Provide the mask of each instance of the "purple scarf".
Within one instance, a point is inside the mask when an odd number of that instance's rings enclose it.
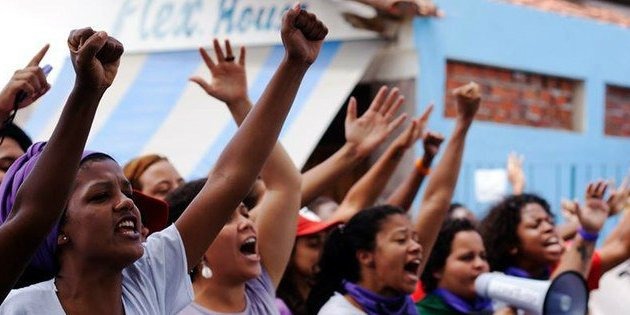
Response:
[[[343,286],[346,291],[357,303],[361,305],[364,311],[369,315],[418,315],[415,305],[409,295],[403,295],[399,297],[394,297],[390,298],[379,295],[348,281],[344,280],[343,282]]]
[[[528,272],[521,268],[515,267],[511,266],[513,267],[509,267],[503,272],[507,275],[523,278],[531,279],[535,279],[548,280],[550,277],[551,273],[549,269],[546,269],[541,278],[538,278],[533,276]]]
[[[479,297],[479,296],[471,303],[461,298],[448,290],[441,288],[439,288],[431,292],[441,298],[445,303],[454,309],[460,312],[465,314],[469,314],[476,313],[484,311],[492,311],[492,303],[491,299]]]
[[[27,149],[26,153],[16,160],[7,171],[0,185],[0,224],[5,223],[9,218],[19,189],[34,168],[45,147],[46,142],[37,142]],[[30,273],[37,274],[37,277],[47,278],[49,279],[53,277],[56,271],[56,260],[55,255],[57,244],[58,222],[52,229],[44,241],[37,250],[33,256],[24,276],[28,277]],[[104,153],[92,151],[84,151],[81,158],[82,162],[91,155]],[[42,281],[48,279],[41,279]]]

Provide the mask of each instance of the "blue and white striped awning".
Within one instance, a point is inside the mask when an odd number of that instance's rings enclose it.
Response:
[[[195,73],[209,78],[208,70],[196,51],[124,55],[116,80],[102,100],[88,142],[87,148],[109,152],[122,164],[139,154],[156,153],[166,155],[187,179],[205,176],[219,154],[237,129],[225,105],[207,95],[195,84],[187,80]],[[344,101],[361,78],[381,44],[378,40],[377,41],[329,42],[324,45],[317,61],[311,68],[304,79],[280,139],[298,167],[304,163]],[[25,119],[25,129],[35,140],[45,140],[50,136],[73,84],[74,73],[70,62],[66,61],[53,85],[53,89],[47,94]],[[259,98],[284,54],[283,46],[248,48],[247,72],[250,96],[254,101]]]

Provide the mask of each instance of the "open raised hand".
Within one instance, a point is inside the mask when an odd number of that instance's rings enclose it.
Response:
[[[479,85],[473,82],[471,82],[463,86],[457,88],[452,91],[453,95],[455,95],[457,100],[458,118],[469,122],[473,119],[476,113],[479,108],[481,99],[480,89]]]
[[[68,38],[68,44],[72,61],[77,77],[76,84],[82,87],[100,90],[104,90],[112,84],[117,72],[121,56],[124,51],[123,45],[119,41],[112,37],[108,36],[106,32],[101,31],[97,32],[89,28],[82,28],[84,29],[72,30]]]
[[[236,56],[234,56],[229,40],[225,40],[225,51],[223,51],[217,39],[213,39],[213,44],[216,57],[216,63],[204,48],[199,48],[199,51],[212,76],[210,83],[198,75],[190,78],[191,81],[196,83],[208,94],[228,104],[228,106],[248,99],[247,92],[247,84],[245,64],[245,47],[241,47],[237,62],[235,62]]]
[[[323,40],[328,33],[327,27],[313,14],[302,9],[299,3],[286,12],[283,18],[281,33],[282,41],[286,50],[288,59],[299,62],[303,62],[310,66],[316,59],[322,46]]]
[[[630,209],[630,178],[626,177],[623,181],[619,187],[611,189],[609,197],[607,200],[607,204],[609,205],[610,209],[610,216],[615,215],[625,210],[626,209]],[[614,182],[610,185],[614,187]]]
[[[8,113],[13,110],[16,99],[21,92],[26,93],[24,98],[17,104],[17,108],[22,108],[31,104],[36,100],[47,92],[50,88],[43,71],[39,64],[48,50],[49,45],[47,44],[34,56],[24,69],[17,70],[4,88],[0,93],[0,113]]]
[[[525,177],[522,165],[524,159],[523,155],[519,155],[512,151],[508,156],[507,163],[507,171],[508,181],[512,184],[513,188],[515,194],[520,194],[523,192],[525,184]]]
[[[406,114],[403,114],[394,119],[394,116],[400,107],[404,102],[404,97],[400,95],[398,88],[391,89],[388,94],[388,88],[382,85],[367,111],[359,118],[357,118],[357,104],[356,100],[353,96],[349,102],[345,122],[345,134],[347,143],[355,145],[358,154],[362,156],[368,155],[372,152],[390,135],[392,131],[399,127],[406,118]]]
[[[585,195],[585,206],[580,208],[579,204],[576,209],[577,216],[582,227],[586,231],[590,233],[597,233],[600,231],[608,217],[610,208],[603,199],[608,185],[605,181],[599,181],[588,184]]]

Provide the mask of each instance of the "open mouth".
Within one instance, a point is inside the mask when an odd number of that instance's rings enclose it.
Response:
[[[254,236],[250,236],[252,237],[247,238],[244,242],[239,248],[240,252],[247,256],[248,255],[257,255],[257,248],[256,246],[257,240]]]
[[[415,275],[413,276],[417,276],[421,264],[421,260],[419,259],[415,259],[411,261],[406,263],[403,268],[405,271],[405,272]]]
[[[134,217],[125,217],[118,223],[116,227],[116,231],[126,236],[129,236],[134,237],[138,234],[138,230],[136,221]]]

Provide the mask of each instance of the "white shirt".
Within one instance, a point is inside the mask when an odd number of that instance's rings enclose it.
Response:
[[[123,270],[122,293],[123,306],[127,315],[145,314],[149,315],[164,314],[175,314],[193,301],[192,285],[187,272],[186,254],[180,235],[175,226],[171,226],[162,231],[152,234],[144,245],[144,255],[131,265]],[[54,279],[11,291],[0,307],[0,315],[19,314],[45,314],[64,315],[65,313],[56,294],[56,289]]]
[[[335,292],[333,296],[325,303],[319,311],[317,315],[366,315],[366,313],[352,304],[342,295],[337,292]]]

